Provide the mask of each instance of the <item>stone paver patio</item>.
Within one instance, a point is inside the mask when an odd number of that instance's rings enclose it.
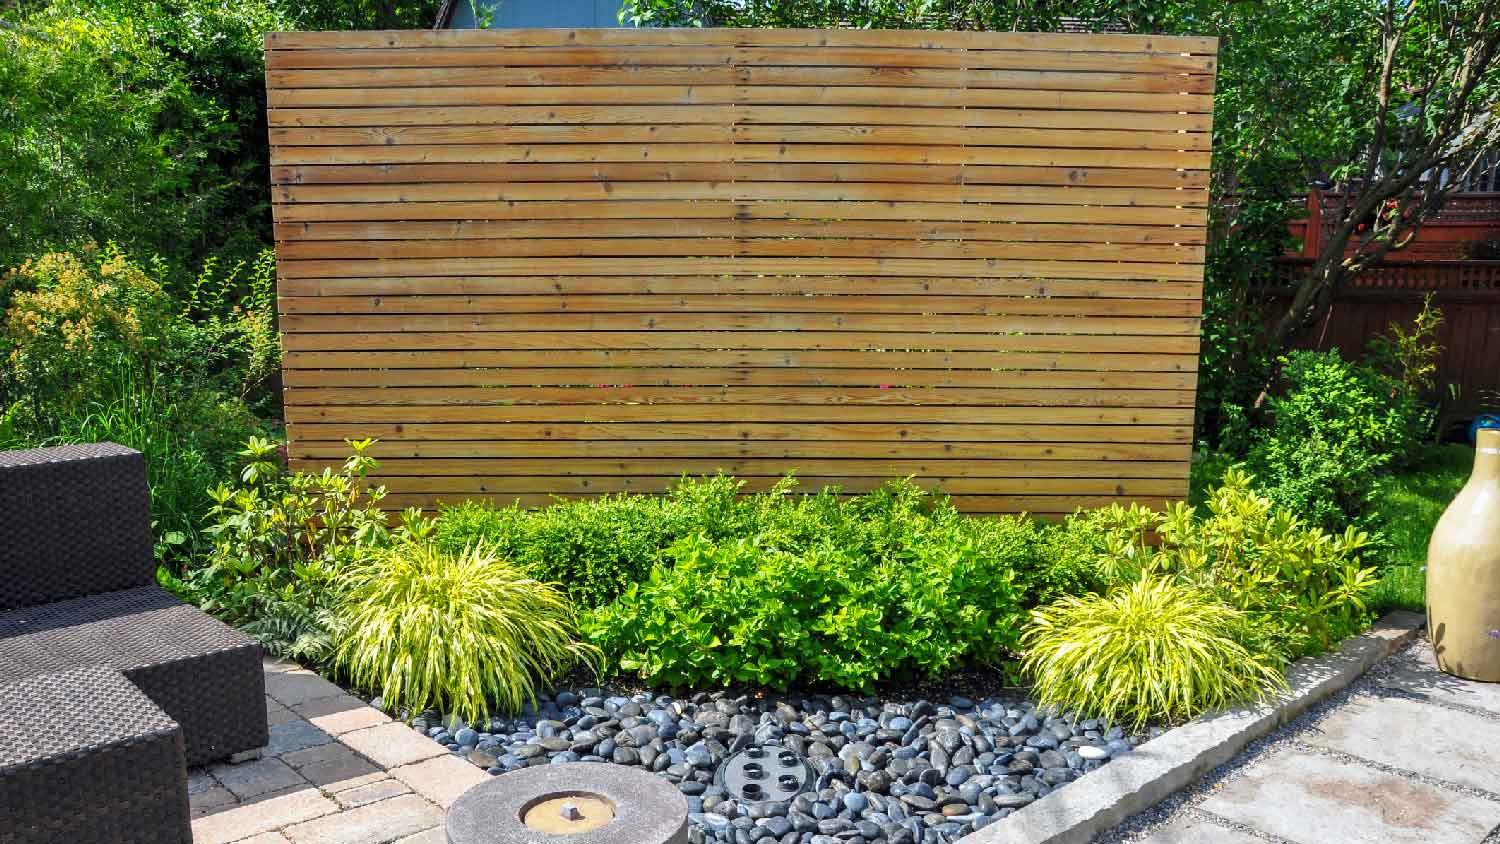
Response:
[[[264,663],[271,742],[261,759],[192,770],[189,784],[194,844],[444,844],[443,812],[462,791],[489,778],[483,771],[452,755],[439,744],[398,723],[315,674],[290,663],[269,660]]]
[[[1500,685],[1468,682],[1438,672],[1430,643],[1421,640],[1371,671],[1370,681],[1298,734],[1267,746],[1264,753],[1240,761],[1217,782],[1198,787],[1202,791],[1140,840],[1154,844],[1293,842],[1297,844],[1476,844],[1500,840]]]

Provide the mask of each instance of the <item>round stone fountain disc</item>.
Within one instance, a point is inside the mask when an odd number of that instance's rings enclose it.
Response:
[[[595,795],[578,794],[551,798],[538,803],[525,812],[522,818],[523,823],[536,830],[553,834],[570,835],[591,831],[607,824],[616,816],[612,805]]]
[[[687,802],[685,796],[664,777],[616,764],[578,763],[540,765],[493,777],[462,794],[447,813],[446,831],[448,844],[687,844]],[[567,831],[548,831],[532,825],[531,818],[549,815],[562,821],[564,803],[572,803],[581,817],[603,821],[590,826],[577,822]],[[610,816],[604,819],[590,809],[589,800],[599,801],[608,807]]]

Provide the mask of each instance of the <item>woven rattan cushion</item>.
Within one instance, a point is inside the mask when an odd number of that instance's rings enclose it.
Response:
[[[0,777],[11,767],[73,755],[84,756],[104,747],[149,737],[175,735],[181,728],[118,671],[100,666],[91,666],[0,683]]]
[[[182,658],[255,645],[247,636],[177,600],[158,587],[145,587],[15,610],[0,615],[0,680],[58,671],[82,665],[103,664],[125,672]]]
[[[121,673],[104,667],[87,667],[0,683],[0,842],[11,844],[186,844],[192,841],[182,729]]]
[[[149,500],[144,459],[139,452],[111,443],[0,452],[0,596],[0,611],[104,592],[154,584],[153,542],[150,530]]]
[[[189,764],[198,764],[264,745],[267,739],[261,647],[256,641],[153,586],[75,599],[0,613],[0,682],[87,665],[105,665],[119,670],[183,727]]]

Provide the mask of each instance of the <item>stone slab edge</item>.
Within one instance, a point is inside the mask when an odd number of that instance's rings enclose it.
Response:
[[[1345,639],[1337,651],[1296,661],[1287,672],[1288,692],[1276,700],[1199,717],[1168,732],[999,821],[960,839],[956,844],[1084,844],[1098,834],[1151,807],[1237,755],[1249,743],[1267,735],[1328,696],[1348,686],[1373,665],[1411,640],[1426,623],[1423,614],[1397,611],[1382,618],[1368,632]]]

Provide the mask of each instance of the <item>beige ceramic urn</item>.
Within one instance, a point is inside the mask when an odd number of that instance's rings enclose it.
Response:
[[[1469,481],[1439,519],[1428,548],[1427,597],[1429,628],[1440,669],[1458,677],[1500,683],[1500,429],[1479,429],[1475,465]]]

